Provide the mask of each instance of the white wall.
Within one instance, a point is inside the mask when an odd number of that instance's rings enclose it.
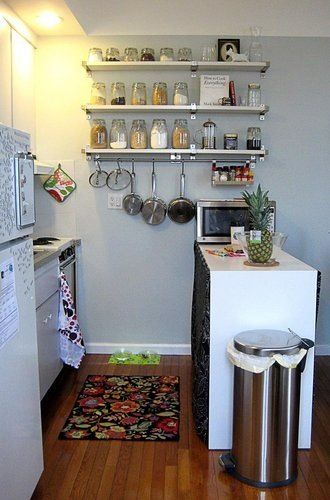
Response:
[[[79,106],[88,100],[91,81],[80,66],[90,46],[118,46],[121,50],[126,46],[174,46],[192,46],[196,55],[202,45],[214,40],[208,37],[141,37],[40,39],[37,59],[37,145],[40,158],[52,160],[75,160],[74,176],[78,184],[76,194],[63,205],[59,205],[40,187],[37,192],[37,214],[40,222],[39,233],[82,236],[79,303],[80,318],[87,342],[100,343],[114,342],[188,344],[190,339],[190,310],[193,270],[194,221],[183,227],[167,221],[158,227],[149,227],[138,217],[130,217],[121,211],[107,210],[107,188],[95,190],[87,182],[93,166],[85,162],[79,150],[89,141],[89,124]],[[328,159],[330,102],[328,92],[330,69],[324,62],[330,50],[330,38],[268,38],[264,40],[265,53],[272,63],[265,80],[261,80],[264,100],[272,108],[264,123],[254,117],[237,117],[211,116],[217,122],[219,138],[224,132],[237,131],[244,142],[247,126],[261,124],[264,144],[270,148],[270,158],[256,167],[256,181],[269,190],[278,205],[278,229],[290,235],[285,249],[323,272],[322,296],[317,341],[321,345],[330,344],[330,279],[329,176]],[[210,188],[210,164],[187,165],[187,195],[194,199],[207,197],[220,198],[240,196],[238,188]],[[169,72],[160,74],[127,73],[96,76],[101,81],[125,80],[128,90],[133,81],[146,81],[149,88],[154,80],[167,80],[170,89],[174,81],[183,80],[189,82],[192,98],[197,98],[197,81],[192,81],[189,74]],[[157,168],[158,178],[158,194],[168,201],[178,194],[178,168],[170,165],[162,165]],[[145,198],[150,192],[150,165],[137,165],[137,191]],[[238,93],[246,92],[248,82],[260,78],[253,74],[234,73]],[[240,300],[258,300],[258,297],[233,297],[239,309]],[[200,127],[205,116],[191,123],[191,129]],[[175,115],[170,114],[166,118],[171,129]],[[129,127],[134,115],[125,115]],[[106,164],[106,169],[114,168],[114,164]],[[249,41],[242,40],[243,50]]]

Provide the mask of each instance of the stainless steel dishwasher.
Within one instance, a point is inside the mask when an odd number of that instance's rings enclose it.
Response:
[[[77,307],[76,301],[77,279],[77,267],[76,252],[76,248],[74,244],[62,251],[59,257],[60,271],[63,271],[66,276],[72,295],[74,302],[76,309]]]

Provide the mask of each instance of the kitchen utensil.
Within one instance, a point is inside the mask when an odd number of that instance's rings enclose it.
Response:
[[[76,189],[76,183],[67,173],[63,171],[60,164],[58,164],[58,167],[55,171],[46,181],[43,185],[44,189],[59,203],[64,202],[67,197]]]
[[[141,197],[137,194],[135,192],[135,186],[136,176],[134,166],[134,159],[132,159],[131,185],[131,193],[125,196],[123,200],[123,207],[127,214],[132,215],[136,215],[140,212],[143,205],[143,201]]]
[[[101,169],[100,163],[97,159],[95,162],[96,168],[95,172],[90,175],[89,180],[90,185],[96,188],[100,188],[105,186],[107,183],[108,172],[105,171]]]
[[[209,119],[203,125],[203,129],[198,130],[195,132],[194,137],[195,142],[199,145],[204,149],[215,149],[216,147],[216,139],[215,135],[216,131],[216,124]],[[201,134],[201,142],[198,134]]]
[[[152,177],[152,196],[144,201],[143,206],[141,212],[144,219],[147,224],[153,225],[157,225],[163,222],[166,216],[166,204],[163,200],[159,199],[156,195],[156,177],[154,165],[154,161],[153,160]]]
[[[180,197],[174,199],[169,203],[168,208],[168,215],[170,219],[174,222],[182,224],[183,223],[187,223],[192,220],[195,215],[195,206],[193,202],[185,197],[185,184],[184,161],[181,165],[180,186]]]
[[[131,175],[129,171],[125,169],[122,168],[120,164],[120,159],[117,159],[117,168],[109,173],[108,177],[106,182],[108,187],[113,190],[122,190],[124,189],[130,184],[131,180]]]

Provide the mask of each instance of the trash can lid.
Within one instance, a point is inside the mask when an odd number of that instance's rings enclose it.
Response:
[[[261,330],[249,330],[240,333],[234,337],[234,347],[241,352],[246,354],[259,356],[263,357],[270,356],[274,354],[285,354],[289,355],[298,353],[301,347],[301,338],[296,334],[289,332],[277,330],[259,329]]]

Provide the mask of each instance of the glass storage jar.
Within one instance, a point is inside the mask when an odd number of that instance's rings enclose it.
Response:
[[[155,53],[154,49],[150,48],[143,48],[141,51],[141,61],[155,61]]]
[[[162,119],[154,119],[153,122],[151,130],[151,148],[154,149],[166,149],[168,146],[168,132],[166,122],[166,120]]]
[[[129,48],[125,48],[124,55],[124,61],[128,62],[132,62],[140,60],[139,59],[138,52],[137,48],[131,47],[127,47]]]
[[[139,119],[135,119],[137,120],[133,120],[131,129],[130,134],[130,147],[133,149],[147,149],[148,145],[148,139],[146,125],[145,120]]]
[[[100,62],[104,61],[103,60],[103,53],[101,48],[95,48],[95,47],[89,49],[88,59],[88,63],[90,64]]]
[[[188,92],[188,87],[187,83],[183,82],[176,82],[174,85],[174,89],[173,104],[176,105],[187,105],[189,101]]]
[[[191,48],[183,47],[185,48],[180,48],[178,51],[178,61],[191,61],[192,59],[192,52]]]
[[[249,127],[247,130],[247,149],[250,150],[260,150],[261,148],[261,129],[258,127]]]
[[[176,119],[174,123],[174,126],[172,136],[172,145],[173,149],[188,149],[190,146],[190,135],[188,127],[187,120],[185,119]]]
[[[94,82],[92,85],[91,91],[90,104],[103,105],[107,104],[106,103],[106,88],[105,83],[101,82]]]
[[[152,100],[152,104],[155,105],[168,105],[168,101],[167,84],[163,82],[155,82],[153,85]]]
[[[248,86],[248,106],[253,107],[259,107],[261,104],[261,95],[260,84],[256,83],[249,83]]]
[[[111,105],[126,105],[126,101],[125,84],[121,82],[116,82],[111,84]]]
[[[111,47],[106,50],[106,53],[105,60],[109,62],[119,62],[120,60],[120,56],[119,49],[117,48]]]
[[[147,101],[146,92],[146,84],[141,82],[140,82],[133,83],[132,88],[131,104],[134,105],[146,105]]]
[[[96,119],[94,120],[93,120],[91,129],[90,134],[90,147],[94,149],[103,149],[107,148],[108,144],[107,135],[107,131],[105,121],[101,119]]]
[[[160,51],[160,61],[174,61],[174,52],[173,48],[161,48]]]
[[[127,148],[127,131],[125,121],[124,119],[114,119],[111,126],[110,133],[110,148],[117,149],[123,149]]]

